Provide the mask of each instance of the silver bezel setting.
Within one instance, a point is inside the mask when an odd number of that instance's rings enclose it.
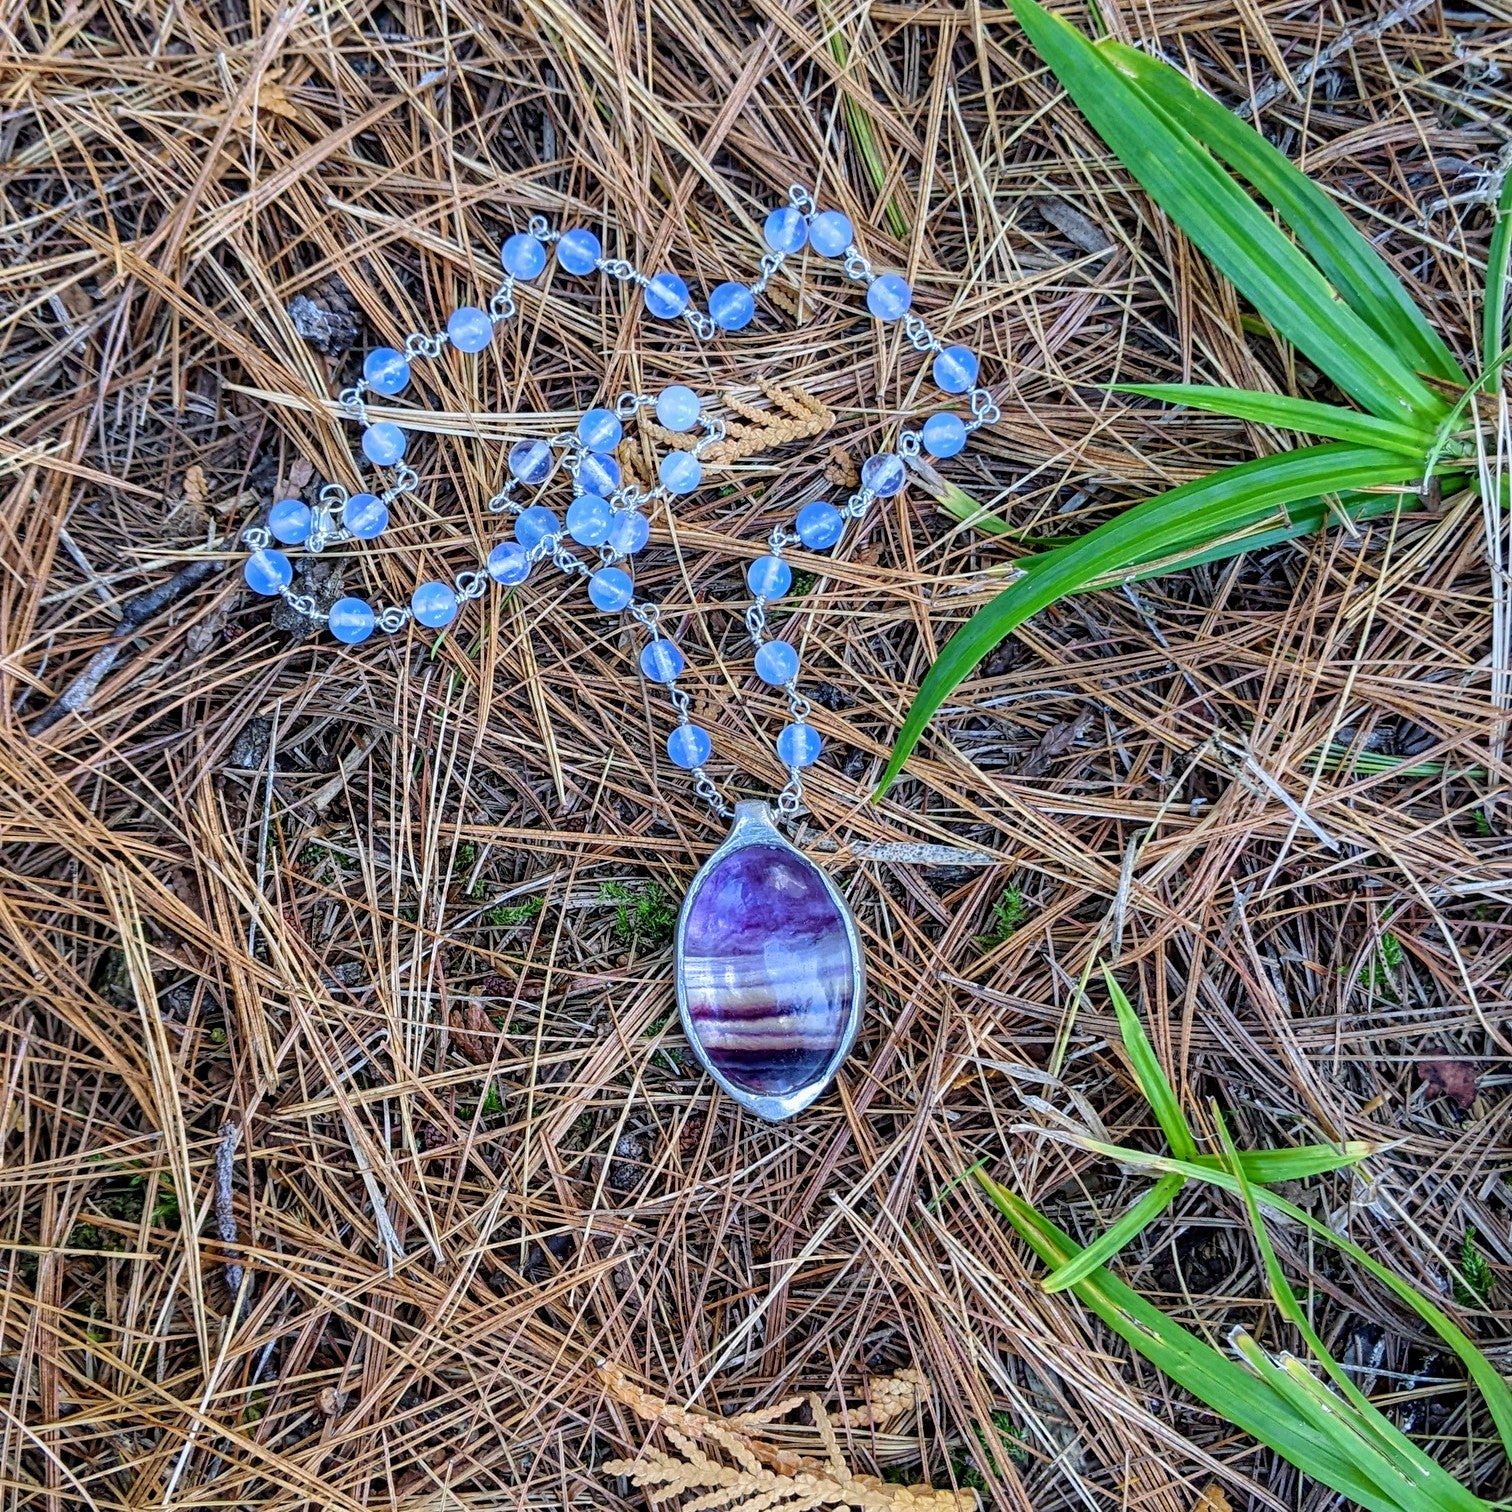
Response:
[[[769,805],[760,801],[739,801],[728,836],[701,866],[687,891],[679,915],[675,939],[674,971],[679,1012],[686,1039],[703,1069],[731,1099],[763,1119],[778,1123],[810,1106],[826,1090],[853,1046],[863,1016],[866,984],[865,956],[857,926],[848,904],[829,876],[791,843],[776,826]],[[815,868],[840,915],[851,950],[853,992],[849,1016],[839,1044],[820,1076],[805,1086],[785,1095],[757,1094],[736,1086],[714,1066],[694,1030],[688,1005],[683,965],[685,932],[691,904],[707,874],[728,854],[753,844],[774,844],[787,848]]]

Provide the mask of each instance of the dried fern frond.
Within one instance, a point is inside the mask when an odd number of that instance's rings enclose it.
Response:
[[[728,1418],[671,1404],[630,1380],[623,1370],[607,1364],[600,1367],[599,1376],[609,1394],[647,1420],[663,1427],[676,1454],[647,1444],[635,1459],[605,1462],[607,1473],[629,1476],[636,1486],[649,1489],[654,1502],[692,1491],[700,1492],[681,1512],[713,1512],[721,1507],[756,1512],[779,1507],[785,1512],[822,1508],[899,1509],[903,1512],[974,1512],[979,1504],[974,1490],[939,1490],[926,1485],[901,1486],[853,1472],[844,1460],[831,1418],[816,1395],[807,1397],[823,1458],[805,1456],[764,1443],[759,1432],[806,1400],[795,1396],[773,1406]],[[923,1376],[911,1371],[875,1383],[867,1407],[845,1410],[846,1421],[854,1426],[888,1420],[911,1408],[929,1391]],[[703,1447],[706,1443],[722,1449],[726,1459],[718,1459]]]
[[[764,378],[756,379],[759,386],[772,405],[765,410],[728,393],[724,397],[725,407],[745,420],[727,422],[725,439],[708,446],[701,455],[711,465],[728,465],[800,441],[810,440],[827,434],[836,424],[836,415],[823,402],[797,386],[785,388]],[[642,435],[671,449],[690,450],[702,438],[696,433],[676,433],[649,422],[641,426]]]

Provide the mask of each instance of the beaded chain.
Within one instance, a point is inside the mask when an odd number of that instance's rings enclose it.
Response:
[[[486,349],[497,326],[516,315],[515,286],[540,277],[552,248],[561,271],[578,278],[598,273],[639,288],[649,315],[686,322],[700,340],[741,330],[754,318],[757,300],[786,259],[807,245],[824,258],[841,260],[845,278],[865,286],[868,311],[881,323],[900,321],[911,346],[932,360],[933,380],[944,393],[965,398],[969,418],[945,410],[900,433],[894,450],[870,456],[861,467],[860,486],[840,507],[818,498],[799,509],[791,527],[776,525],[768,538],[769,554],[751,563],[745,576],[753,598],[744,615],[759,678],[786,694],[790,721],[776,738],[777,754],[790,776],[776,804],[789,817],[800,808],[802,771],[818,759],[823,742],[808,720],[813,707],[798,686],[799,656],[792,644],[767,634],[767,606],[788,594],[793,575],[783,551],[798,544],[813,552],[831,551],[877,499],[899,494],[907,479],[907,461],[923,452],[938,460],[958,455],[972,432],[1001,418],[999,408],[979,380],[979,359],[968,347],[943,344],[912,309],[912,289],[899,274],[877,273],[856,245],[851,221],[838,210],[819,211],[809,191],[796,185],[763,223],[764,252],[754,281],[721,283],[709,293],[707,312],[693,306],[686,281],[670,270],[647,274],[626,259],[604,258],[599,238],[587,228],[553,231],[541,215],[501,244],[503,282],[484,307],[462,306],[439,332],[409,334],[400,348],[378,347],[367,354],[359,381],[338,396],[341,415],[362,425],[362,452],[375,467],[392,470],[393,480],[382,492],[349,493],[337,482],[323,486],[314,509],[295,498],[275,502],[265,524],[246,528],[245,581],[257,594],[278,598],[346,644],[359,644],[377,630],[392,634],[413,622],[436,630],[451,624],[463,602],[483,597],[490,582],[517,587],[541,561],[586,580],[588,598],[602,613],[627,614],[649,633],[638,659],[645,678],[665,687],[678,721],[666,742],[668,758],[693,777],[698,794],[721,816],[733,812],[704,767],[713,749],[710,735],[692,721],[690,696],[677,684],[687,665],[681,649],[661,630],[661,607],[636,596],[631,576],[620,565],[645,547],[651,530],[643,507],[692,493],[703,483],[703,454],[726,436],[723,419],[707,413],[691,388],[675,384],[654,395],[623,392],[612,407],[587,409],[572,432],[514,443],[507,456],[508,480],[486,506],[491,513],[513,515],[513,539],[496,544],[479,567],[417,586],[409,604],[376,608],[359,597],[343,597],[326,610],[292,588],[293,564],[272,541],[318,553],[337,542],[373,540],[386,529],[394,501],[418,488],[419,476],[404,460],[408,439],[401,425],[369,415],[366,395],[397,396],[408,386],[416,359],[436,359],[447,346],[472,354]],[[689,449],[668,451],[658,466],[658,484],[646,490],[625,481],[614,454],[628,421],[649,409],[669,433],[703,432]],[[521,488],[541,490],[561,466],[571,476],[573,497],[563,522],[547,505],[517,499]],[[568,548],[563,536],[599,554],[594,568]]]

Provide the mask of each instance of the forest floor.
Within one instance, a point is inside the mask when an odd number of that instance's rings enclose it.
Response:
[[[635,1508],[646,1494],[603,1467],[646,1439],[625,1384],[730,1415],[810,1392],[787,1441],[817,1451],[826,1413],[853,1472],[978,1492],[1005,1509],[1325,1508],[1335,1501],[1168,1384],[1040,1275],[963,1174],[978,1161],[1086,1241],[1149,1185],[1050,1136],[1071,1124],[1158,1149],[1096,967],[1112,963],[1196,1125],[1212,1134],[1215,1099],[1242,1146],[1364,1139],[1382,1146],[1365,1167],[1290,1192],[1448,1307],[1503,1367],[1511,1361],[1512,825],[1491,668],[1495,610],[1482,509],[1463,500],[1057,605],[984,659],[881,803],[872,793],[912,694],[943,641],[1022,553],[1206,469],[1291,444],[1273,431],[1110,394],[1110,382],[1187,380],[1325,390],[1131,183],[1000,9],[912,3],[410,0],[282,12],[244,0],[12,6],[3,46],[0,697],[0,1411],[7,1507]],[[806,558],[782,621],[801,644],[826,744],[795,835],[851,899],[870,956],[871,994],[857,1049],[827,1096],[780,1127],[745,1116],[697,1071],[675,1014],[669,937],[681,893],[723,829],[664,755],[667,715],[635,671],[636,641],[554,572],[467,606],[447,634],[409,630],[344,650],[245,591],[239,534],[279,498],[360,482],[355,430],[330,403],[370,346],[429,329],[496,286],[498,241],[534,216],[595,227],[612,253],[678,269],[698,293],[754,270],[762,216],[798,182],[850,215],[874,264],[907,272],[930,324],[979,351],[1003,418],[941,472],[993,512],[995,534],[961,523],[921,486],[883,503],[835,560]],[[916,353],[873,321],[834,265],[807,255],[782,268],[751,331],[706,345],[643,317],[623,286],[547,274],[485,353],[429,367],[415,424],[418,485],[380,541],[300,568],[300,591],[401,601],[493,538],[505,439],[558,432],[596,399],[676,382],[790,419],[655,526],[637,575],[679,633],[718,781],[747,796],[775,791],[781,702],[742,652],[743,566],[798,503],[836,489],[923,404]],[[1101,25],[1178,63],[1306,168],[1386,254],[1452,347],[1470,358],[1489,229],[1486,188],[1511,139],[1512,11],[1209,0],[1101,3]],[[1455,1363],[1375,1285],[1282,1226],[1274,1236],[1324,1338],[1400,1421],[1487,1497],[1509,1485]],[[1241,1207],[1193,1187],[1117,1261],[1124,1279],[1221,1346],[1236,1323],[1283,1343]]]

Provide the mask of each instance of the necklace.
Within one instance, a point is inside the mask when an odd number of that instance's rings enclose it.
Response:
[[[275,596],[349,646],[414,624],[441,630],[493,584],[516,588],[543,562],[585,580],[589,601],[604,614],[627,615],[648,633],[638,659],[645,679],[664,688],[676,717],[665,750],[716,814],[731,821],[728,836],[698,871],[684,899],[675,933],[674,972],[681,1023],[701,1066],[730,1097],[766,1120],[798,1113],[822,1094],[847,1056],[859,1030],[865,995],[865,956],[856,920],[835,883],[778,828],[801,810],[802,772],[819,758],[822,742],[799,684],[799,655],[791,642],[768,635],[767,612],[793,585],[788,548],[830,553],[876,502],[903,490],[912,458],[949,459],[963,449],[971,432],[1001,417],[970,348],[944,344],[912,309],[912,290],[899,274],[877,273],[856,245],[851,221],[836,210],[819,211],[808,190],[796,186],[763,223],[765,250],[753,282],[719,284],[700,310],[679,275],[604,256],[598,237],[586,228],[553,231],[540,215],[501,245],[504,281],[483,307],[462,306],[441,330],[368,352],[359,381],[339,394],[340,413],[362,426],[361,449],[370,463],[394,475],[384,491],[349,494],[339,483],[323,486],[314,509],[298,498],[276,501],[263,524],[245,529],[245,581],[259,595]],[[941,410],[862,464],[859,486],[842,505],[814,498],[768,537],[769,554],[751,563],[745,576],[753,598],[744,612],[758,678],[786,694],[789,721],[774,742],[789,778],[775,800],[728,803],[707,771],[712,736],[693,721],[691,698],[679,684],[687,659],[662,628],[660,606],[638,597],[628,565],[649,539],[648,505],[672,503],[702,486],[706,452],[726,437],[725,425],[687,386],[674,384],[654,395],[625,392],[613,405],[584,411],[573,431],[515,442],[507,454],[508,480],[486,509],[513,518],[512,539],[496,543],[479,567],[417,586],[408,604],[375,608],[363,598],[344,597],[325,610],[293,587],[293,564],[279,546],[300,545],[313,554],[340,542],[373,540],[387,528],[393,504],[419,485],[400,424],[369,412],[368,396],[397,397],[408,387],[416,360],[437,358],[447,345],[467,354],[486,349],[497,326],[517,314],[516,285],[540,277],[552,252],[564,274],[580,278],[599,273],[638,288],[651,316],[685,323],[701,342],[745,328],[778,268],[803,247],[840,262],[846,278],[863,286],[869,312],[882,323],[900,322],[910,347],[932,360],[933,381],[948,395],[964,397],[970,415]],[[675,444],[661,458],[654,487],[629,484],[615,455],[628,423],[650,413]],[[528,489],[536,500],[560,471],[570,477],[572,497],[563,521],[550,506],[517,497]],[[598,553],[593,567],[567,541]]]

